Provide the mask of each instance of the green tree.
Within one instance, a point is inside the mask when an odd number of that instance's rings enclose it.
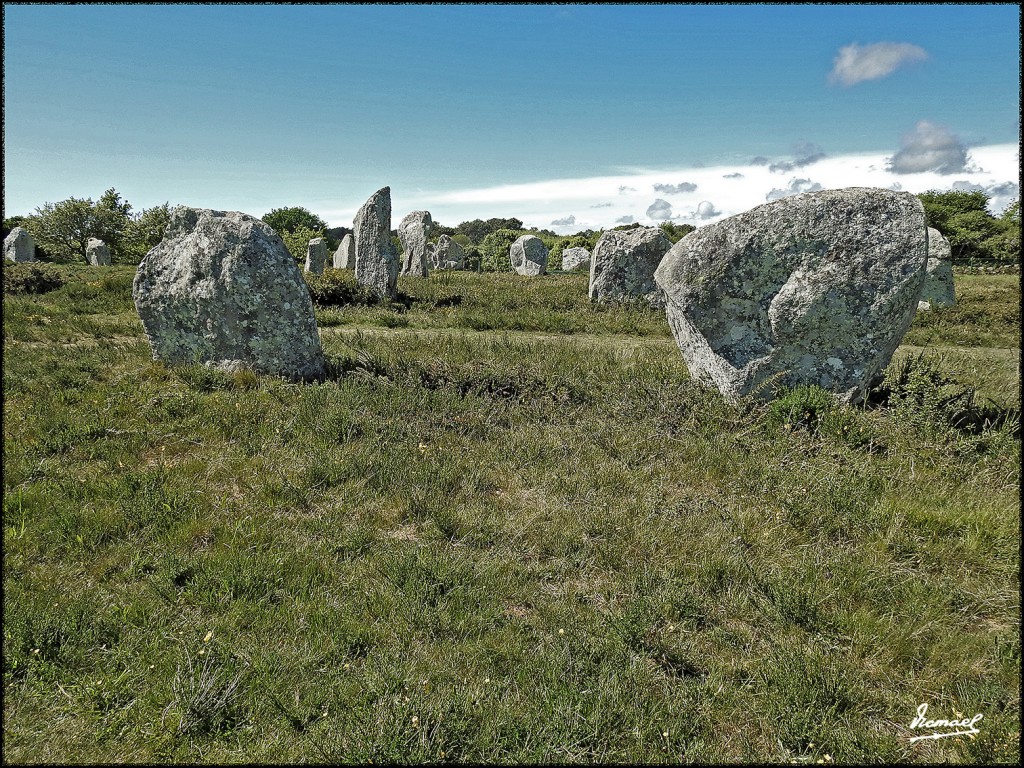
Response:
[[[277,233],[283,237],[285,232],[296,233],[300,227],[316,232],[318,236],[326,236],[327,224],[319,217],[303,207],[289,207],[273,209],[260,219],[271,226]],[[303,252],[303,260],[305,257],[305,246]]]
[[[510,247],[522,234],[522,229],[499,229],[485,236],[479,247],[481,255],[481,262],[480,267],[482,271],[493,272],[507,272],[512,271],[510,256]]]
[[[486,236],[501,229],[523,230],[523,222],[515,218],[492,218],[485,221],[478,219],[468,222],[462,222],[455,228],[456,232],[467,235],[474,244],[482,244]]]
[[[90,198],[82,199],[72,197],[57,203],[46,202],[43,206],[35,208],[35,213],[25,219],[24,225],[37,243],[58,260],[70,261],[77,260],[86,261],[86,248],[89,238],[97,236],[100,228],[94,204]]]
[[[676,224],[670,221],[666,221],[658,226],[666,235],[672,243],[676,243],[683,237],[696,229],[695,226],[687,224]]]
[[[93,236],[103,240],[110,250],[113,260],[124,256],[124,240],[132,221],[132,205],[126,200],[122,200],[121,195],[113,188],[108,188],[94,205],[94,210],[96,218],[96,232]]]
[[[325,236],[322,230],[316,231],[303,225],[299,225],[292,231],[285,231],[277,230],[279,235],[284,242],[288,250],[295,259],[300,265],[304,266],[308,248],[309,241],[314,238]]]
[[[132,219],[125,233],[125,244],[123,249],[124,259],[127,263],[137,263],[154,247],[163,239],[166,228],[169,221],[170,209],[169,202],[164,203],[144,210]]]
[[[581,247],[591,251],[593,247],[590,238],[584,234],[577,234],[561,238],[549,251],[548,264],[559,269],[562,261],[562,255],[565,250],[576,247]]]
[[[938,230],[949,240],[954,263],[995,260],[1010,262],[1020,262],[1019,238],[1019,221],[1015,224],[1011,219],[997,218],[988,211],[989,195],[981,190],[968,191],[953,190],[944,192],[930,191],[918,195],[924,207],[928,225]],[[1016,232],[1016,247],[1014,248],[1014,232]]]

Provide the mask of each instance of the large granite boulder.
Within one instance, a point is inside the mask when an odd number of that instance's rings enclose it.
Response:
[[[664,256],[673,245],[662,229],[641,227],[629,230],[610,230],[601,235],[594,247],[590,263],[589,297],[594,302],[617,302],[644,300],[654,307],[662,308],[664,303],[654,279],[654,273]]]
[[[428,249],[428,240],[433,224],[431,214],[426,211],[413,211],[404,217],[397,228],[398,236],[403,248],[402,264],[400,274],[426,277],[428,273],[429,256]]]
[[[309,240],[307,247],[307,251],[305,263],[305,272],[313,274],[322,274],[326,265],[327,253],[327,244],[325,238],[321,237],[317,237]]]
[[[591,258],[591,252],[585,248],[579,247],[573,247],[564,250],[562,253],[562,262],[561,269],[566,272],[587,269],[589,269]]]
[[[510,246],[510,258],[513,269],[518,275],[535,276],[545,274],[548,254],[547,248],[539,238],[533,235],[522,235]]]
[[[35,243],[28,231],[19,226],[15,226],[4,240],[3,247],[5,260],[15,262],[36,262],[35,251]]]
[[[849,402],[861,400],[873,377],[884,369],[914,317],[925,274],[928,244],[923,204],[912,194],[873,188],[850,188],[806,193],[774,201],[691,232],[673,246],[656,270],[655,279],[667,297],[666,315],[692,376],[716,387],[730,400],[749,394],[768,399],[777,385],[819,384]]]
[[[324,375],[324,361],[310,294],[294,259],[274,229],[257,218],[238,212],[225,212],[179,206],[172,211],[163,240],[144,257],[137,269],[133,285],[133,298],[153,351],[153,358],[171,364],[203,363],[224,370],[250,369],[257,372],[304,380]]]
[[[432,266],[439,270],[460,270],[464,268],[465,260],[465,252],[461,246],[447,234],[442,234],[433,246],[430,253]]]
[[[391,208],[390,187],[384,187],[372,195],[357,213],[353,223],[353,234],[356,252],[355,274],[357,281],[380,298],[393,299],[397,296],[398,257],[390,238],[391,222]]]
[[[333,266],[337,269],[355,269],[355,244],[352,234],[345,234],[342,239],[340,244],[333,257]]]
[[[951,249],[949,241],[936,229],[928,227],[928,256],[925,282],[919,297],[918,311],[929,310],[934,307],[947,307],[955,305]]]
[[[109,266],[111,263],[111,256],[109,248],[102,240],[95,238],[89,238],[87,242],[86,253],[87,262],[91,265],[96,266]]]

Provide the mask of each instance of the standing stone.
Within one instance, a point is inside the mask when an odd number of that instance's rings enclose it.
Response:
[[[924,209],[915,195],[874,188],[849,188],[800,194],[774,201],[693,231],[677,242],[663,259],[654,276],[667,297],[666,316],[692,376],[719,389],[729,400],[750,394],[769,399],[775,386],[820,385],[849,402],[861,400],[873,377],[885,367],[913,319],[926,272],[927,240]]]
[[[225,212],[179,206],[172,211],[163,240],[144,257],[137,269],[133,284],[133,297],[155,358],[170,364],[204,363],[222,370],[250,369],[256,372],[306,379],[324,375],[324,360],[309,292],[295,261],[273,228],[256,218],[239,212]]]
[[[662,259],[673,245],[662,229],[641,227],[630,230],[611,230],[603,233],[594,248],[590,262],[589,296],[592,302],[619,302],[641,299],[658,308],[664,307],[664,300],[654,280],[654,273]]]
[[[517,274],[529,276],[545,275],[548,252],[547,248],[539,238],[533,235],[523,235],[516,240],[510,248],[510,255],[511,265]]]
[[[581,270],[585,267],[589,269],[591,258],[591,252],[585,248],[579,247],[572,247],[564,250],[562,254],[562,264],[561,269],[564,271],[570,271]]]
[[[350,269],[354,270],[355,264],[355,244],[352,234],[345,234],[340,244],[333,257],[333,266],[337,269]]]
[[[15,226],[4,240],[3,246],[5,260],[15,262],[36,262],[34,240],[25,228]]]
[[[397,294],[398,258],[390,238],[391,220],[391,210],[390,187],[384,187],[372,195],[357,213],[353,223],[353,234],[356,252],[355,272],[357,281],[380,298],[393,299]]]
[[[307,248],[307,252],[305,264],[305,271],[314,274],[322,274],[326,265],[327,253],[327,246],[325,238],[321,237],[317,237],[309,240]]]
[[[109,266],[111,263],[111,255],[108,247],[102,240],[95,238],[90,238],[87,242],[86,253],[87,262],[91,265],[96,266]]]
[[[933,307],[947,307],[955,305],[951,249],[949,241],[936,229],[928,227],[928,256],[925,282],[919,299],[918,310],[923,311],[929,310]]]
[[[443,234],[438,239],[431,252],[431,262],[434,268],[441,270],[460,270],[464,268],[465,258],[465,252],[461,246],[447,234]]]
[[[428,240],[433,224],[430,212],[424,211],[413,211],[404,217],[398,226],[398,235],[403,248],[401,275],[428,276]]]

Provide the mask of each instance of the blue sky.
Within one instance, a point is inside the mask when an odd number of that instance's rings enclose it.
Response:
[[[1016,5],[532,5],[312,6],[266,5],[4,5],[4,216],[74,196],[95,198],[113,185],[138,209],[166,201],[262,214],[275,207],[303,205],[335,225],[350,225],[353,213],[378,187],[392,186],[394,222],[413,208],[425,208],[446,225],[477,217],[510,216],[565,232],[623,221],[705,221],[736,213],[778,195],[814,188],[866,184],[922,191],[927,188],[985,188],[1007,203],[1019,181],[1019,11]]]

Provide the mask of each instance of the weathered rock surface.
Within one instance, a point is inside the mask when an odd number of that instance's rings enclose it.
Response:
[[[673,245],[661,229],[640,227],[630,230],[609,230],[602,235],[594,247],[590,264],[589,296],[592,301],[605,302],[620,302],[641,299],[660,309],[665,304],[654,279],[654,273],[662,259]]]
[[[547,248],[539,238],[533,235],[523,235],[516,240],[510,248],[510,258],[512,267],[517,274],[529,276],[545,275],[548,253]]]
[[[28,231],[16,225],[10,232],[4,240],[3,246],[5,260],[15,262],[35,262],[35,243]]]
[[[179,206],[172,211],[163,240],[144,257],[137,269],[133,285],[133,298],[156,359],[171,364],[204,363],[226,371],[248,368],[257,372],[305,379],[323,376],[324,360],[310,296],[297,263],[272,228],[255,217],[237,212],[225,212]]]
[[[434,245],[430,253],[432,266],[439,270],[460,270],[464,268],[465,260],[465,253],[462,247],[447,234],[442,234]]]
[[[355,269],[355,244],[352,234],[345,234],[342,239],[340,244],[333,257],[333,267],[339,269]]]
[[[111,263],[111,255],[108,247],[102,240],[95,238],[89,238],[87,242],[86,253],[87,262],[91,265],[96,266],[109,266]]]
[[[589,269],[591,258],[591,252],[585,248],[579,247],[565,249],[562,253],[562,261],[561,270],[566,271],[583,270],[584,268]]]
[[[955,301],[951,249],[949,241],[936,229],[928,227],[928,254],[926,276],[918,304],[918,311],[927,311],[934,307],[947,307],[955,305]]]
[[[673,246],[654,274],[667,299],[666,315],[692,376],[716,387],[730,400],[749,394],[768,398],[776,385],[818,384],[852,403],[861,399],[872,378],[886,366],[914,317],[926,270],[927,238],[923,205],[914,195],[873,188],[852,188],[800,194],[771,202],[693,231]]]
[[[413,211],[404,217],[398,227],[398,236],[403,248],[402,264],[400,274],[405,275],[427,276],[429,260],[428,249],[428,240],[433,224],[431,214],[426,211]]]
[[[305,263],[305,271],[312,274],[322,274],[326,265],[327,253],[327,244],[325,238],[319,237],[308,240],[307,253]]]
[[[391,220],[391,210],[390,187],[384,187],[372,195],[357,213],[353,223],[353,237],[355,242],[356,256],[355,272],[357,281],[381,298],[392,299],[397,295],[398,257],[390,238]]]

